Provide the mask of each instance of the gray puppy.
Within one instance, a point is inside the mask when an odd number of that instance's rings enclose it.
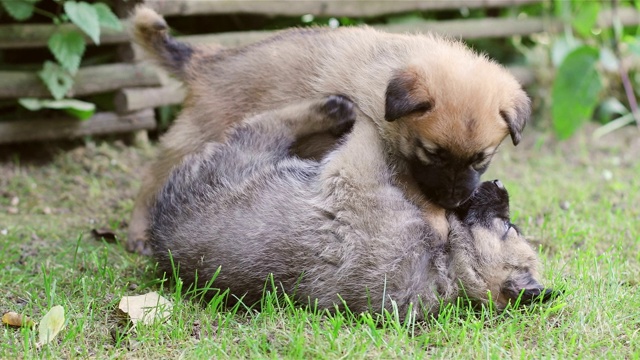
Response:
[[[475,196],[455,213],[448,214],[450,232],[447,241],[441,241],[424,219],[420,209],[408,200],[400,189],[393,185],[394,176],[383,141],[374,123],[356,116],[358,109],[345,97],[333,96],[327,99],[303,102],[249,118],[231,130],[226,144],[210,143],[203,152],[192,155],[173,171],[151,210],[150,240],[155,257],[164,271],[172,273],[172,263],[179,268],[179,275],[188,286],[197,281],[200,288],[221,269],[213,284],[252,305],[260,299],[267,279],[271,274],[278,285],[301,301],[315,303],[323,310],[345,303],[353,312],[391,310],[395,305],[401,317],[408,314],[421,318],[427,313],[438,311],[441,300],[451,301],[463,293],[482,303],[492,299],[500,308],[520,296],[531,300],[544,290],[537,280],[538,255],[508,222],[508,195],[499,182],[488,182],[481,185]],[[354,127],[337,148],[321,161],[303,160],[289,154],[289,148],[298,137],[322,130],[341,131],[352,123]]]

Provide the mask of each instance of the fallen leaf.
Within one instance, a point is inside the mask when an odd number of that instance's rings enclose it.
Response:
[[[106,242],[109,243],[116,243],[117,241],[117,237],[115,233],[111,230],[109,229],[102,228],[100,229],[92,229],[91,232],[92,236],[98,241],[102,239]]]
[[[164,321],[168,319],[171,313],[172,306],[171,302],[166,299],[155,292],[151,292],[146,294],[137,296],[126,296],[122,298],[118,306],[119,310],[127,316],[134,326],[140,323],[147,325],[152,323],[157,320],[160,321]]]
[[[50,309],[48,313],[44,315],[42,319],[39,324],[39,336],[38,345],[40,346],[48,343],[52,341],[62,329],[64,325],[65,320],[64,313],[64,309],[61,305],[57,305]]]
[[[34,326],[33,320],[28,317],[24,315],[13,312],[8,312],[2,315],[2,323],[12,326],[19,327],[28,327],[30,328]]]

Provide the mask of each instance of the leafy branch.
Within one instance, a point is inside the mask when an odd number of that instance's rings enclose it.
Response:
[[[613,40],[613,47],[615,55],[618,60],[620,76],[631,111],[632,116],[635,121],[637,126],[640,128],[640,113],[638,107],[637,100],[629,76],[628,71],[625,65],[620,47],[620,43],[623,35],[623,30],[619,20],[618,11],[618,0],[612,0],[612,11],[614,35]]]
[[[38,109],[44,107],[70,109],[63,106],[74,106],[82,102],[61,101],[68,95],[74,84],[74,78],[78,71],[86,48],[83,32],[98,46],[100,42],[101,26],[121,31],[122,26],[118,18],[105,3],[90,3],[82,1],[66,0],[58,1],[62,4],[61,13],[55,14],[35,7],[41,0],[0,0],[0,3],[10,16],[19,21],[29,20],[36,13],[51,18],[52,22],[57,25],[69,23],[75,24],[79,30],[65,30],[58,28],[49,38],[47,44],[56,61],[46,61],[38,75],[56,101],[31,99],[19,102],[29,109]],[[87,112],[87,102],[80,106],[82,111],[70,111],[73,115],[83,117],[91,116],[92,112]],[[34,102],[39,102],[36,106]]]
[[[624,30],[619,17],[617,0],[608,1],[611,7],[613,35],[609,41],[607,37],[608,33],[597,27],[598,16],[602,7],[600,1],[570,1],[556,0],[556,8],[564,22],[564,35],[556,39],[552,51],[552,58],[558,67],[552,91],[552,104],[551,109],[554,131],[562,139],[570,137],[584,122],[591,118],[596,108],[601,108],[610,115],[616,114],[620,116],[598,130],[594,135],[600,136],[633,122],[640,126],[640,115],[634,90],[621,47],[624,36]],[[601,100],[604,79],[606,75],[604,70],[618,72],[630,111],[616,99]],[[629,48],[639,47],[640,37],[629,37],[625,41]]]

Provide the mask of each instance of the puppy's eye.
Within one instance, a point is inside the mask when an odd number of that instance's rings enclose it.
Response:
[[[471,159],[470,164],[473,169],[481,172],[485,170],[488,166],[491,159],[491,154],[478,153]]]
[[[450,154],[445,150],[441,149],[434,150],[428,149],[426,149],[426,153],[429,158],[435,163],[444,165],[448,164],[451,160]]]
[[[423,156],[427,159],[422,159],[427,163],[432,163],[440,165],[445,164],[449,161],[446,151],[441,149],[437,148],[428,147],[419,142],[418,143],[418,149],[417,153],[420,158],[422,154]],[[422,153],[421,155],[420,153],[420,149]]]
[[[504,233],[503,238],[507,238],[506,237],[511,229],[515,227],[514,226],[509,220],[510,219],[507,219],[503,220],[503,227]]]
[[[444,162],[446,161],[445,157],[441,154],[437,152],[428,150],[426,150],[426,152],[427,156],[433,161],[436,162]]]

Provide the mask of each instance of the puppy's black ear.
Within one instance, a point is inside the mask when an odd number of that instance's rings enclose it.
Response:
[[[514,145],[518,145],[521,139],[522,133],[530,116],[531,110],[530,100],[524,91],[520,90],[513,100],[513,109],[510,111],[501,111],[500,114],[506,123],[507,123],[511,138]]]
[[[385,120],[390,122],[411,114],[424,113],[432,109],[434,105],[433,101],[426,97],[426,90],[418,88],[422,82],[418,73],[413,69],[409,68],[398,71],[397,70],[388,83],[385,96]]]

